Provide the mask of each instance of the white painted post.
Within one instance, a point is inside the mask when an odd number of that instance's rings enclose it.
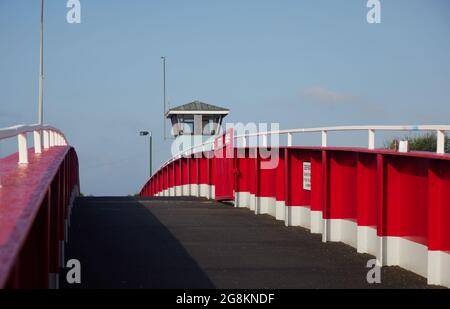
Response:
[[[50,147],[50,140],[49,131],[47,130],[43,130],[43,143],[44,149],[49,149]]]
[[[262,145],[263,147],[267,147],[268,139],[267,141],[267,136],[268,135],[264,134],[262,136]]]
[[[288,147],[291,147],[293,144],[293,135],[292,133],[288,133]]]
[[[245,135],[242,139],[242,147],[245,148],[247,147],[247,138]]]
[[[322,131],[322,147],[327,147],[327,131]]]
[[[368,134],[368,149],[373,150],[375,149],[375,130],[371,129],[369,129]]]
[[[28,164],[28,152],[27,141],[27,137],[26,133],[23,133],[18,135],[18,140],[19,160],[18,164]]]
[[[409,150],[409,143],[406,139],[405,141],[399,141],[399,147],[398,151],[402,153],[407,153]]]
[[[42,135],[41,130],[38,130],[34,131],[34,149],[36,154],[38,154],[42,153]]]
[[[437,153],[440,154],[445,154],[445,131],[443,130],[438,130],[437,133]]]
[[[50,140],[49,145],[50,147],[54,147],[55,145],[55,135],[53,131],[49,131],[49,142]]]

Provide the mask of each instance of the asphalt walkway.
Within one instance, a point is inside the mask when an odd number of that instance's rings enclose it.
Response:
[[[321,243],[321,235],[313,235],[305,228],[289,227],[267,215],[256,215],[246,209],[236,209],[229,205],[197,198],[157,198],[143,199],[128,197],[77,198],[74,208],[66,253],[66,259],[78,259],[81,264],[81,285],[67,285],[63,272],[61,277],[62,287],[71,288],[253,288],[427,288],[426,279],[398,267],[383,267],[381,284],[368,284],[366,278],[367,271],[366,264],[373,256],[356,253],[355,249],[341,243]]]

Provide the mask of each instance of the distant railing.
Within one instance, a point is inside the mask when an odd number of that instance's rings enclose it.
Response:
[[[18,125],[16,126],[0,129],[0,140],[17,137],[18,141],[19,164],[28,164],[28,140],[27,133],[33,133],[34,137],[34,149],[35,153],[42,153],[42,149],[48,149],[54,146],[66,146],[68,143],[63,133],[54,127],[46,125]]]
[[[366,131],[368,134],[368,144],[367,148],[370,150],[375,150],[375,139],[376,131],[396,131],[400,132],[404,131],[417,132],[436,132],[437,136],[437,142],[436,153],[441,155],[445,154],[445,132],[450,131],[450,125],[379,125],[371,126],[366,125],[362,126],[340,126],[309,128],[299,128],[295,129],[279,130],[242,134],[234,136],[234,140],[242,140],[242,147],[247,147],[248,143],[248,138],[253,137],[262,137],[262,147],[268,147],[267,138],[271,135],[287,135],[287,146],[289,147],[293,146],[293,134],[310,133],[321,133],[321,147],[327,147],[328,143],[328,132]],[[165,162],[162,167],[181,157],[209,150],[214,150],[214,140],[212,140],[192,147],[184,151]]]

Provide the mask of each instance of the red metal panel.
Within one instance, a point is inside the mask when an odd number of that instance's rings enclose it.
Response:
[[[450,226],[450,169],[448,162],[434,160],[430,161],[428,203],[429,207],[428,228],[428,241],[429,250],[440,250],[450,253],[450,234],[449,230]]]
[[[290,199],[287,205],[290,206],[309,206],[311,203],[311,191],[304,190],[303,185],[303,164],[306,162],[311,162],[311,152],[307,150],[299,149],[293,149],[289,151],[288,157],[289,163],[288,167],[289,171],[289,179],[290,177],[289,185]]]
[[[376,154],[377,158],[377,206],[378,209],[377,214],[377,236],[382,236],[386,235],[386,187],[386,173],[387,167],[385,157],[381,154]]]
[[[330,210],[330,198],[329,181],[330,177],[329,173],[330,169],[330,165],[328,156],[328,152],[326,150],[322,150],[321,152],[322,156],[322,165],[321,163],[322,171],[322,175],[321,173],[322,181],[321,187],[322,197],[322,214],[323,218],[327,219],[331,217]]]
[[[168,166],[168,173],[167,178],[168,176],[168,187],[169,189],[174,187],[175,178],[174,175],[174,164],[172,161]]]
[[[311,211],[322,211],[323,197],[324,192],[323,191],[322,163],[322,151],[312,151],[311,156],[311,196],[310,194],[311,200]]]
[[[329,215],[325,218],[338,219],[345,219],[356,220],[357,216],[357,153],[347,152],[338,152],[328,151],[328,181],[327,185],[329,189],[329,199],[328,203],[329,207]]]
[[[190,184],[198,184],[198,158],[196,158],[192,157],[189,162],[191,164],[189,165],[190,171]]]
[[[169,171],[168,166],[165,166],[163,169],[163,189],[166,190],[169,188],[169,184],[168,179]]]
[[[275,198],[276,194],[276,170],[275,168],[265,169],[267,168],[262,168],[263,164],[263,162],[268,162],[272,159],[270,158],[260,158],[259,161],[259,192],[258,196],[261,197],[271,197]]]
[[[253,186],[255,196],[258,197],[260,196],[260,153],[259,148],[256,148],[255,151],[256,156],[254,162],[254,171],[253,169],[254,177],[254,188]]]
[[[214,167],[214,172],[213,176],[215,180],[215,200],[234,200],[234,160],[233,130],[231,128],[230,130],[217,139],[215,143],[215,147],[213,163]]]
[[[279,160],[275,173],[275,177],[276,181],[275,186],[275,196],[277,201],[284,201],[285,199],[285,153],[286,149],[284,148],[280,148],[279,150],[279,154],[278,158]]]
[[[189,183],[189,173],[188,158],[183,158],[181,159],[182,169],[182,179],[181,184],[184,185],[188,185]]]
[[[409,158],[406,160],[401,157],[384,157],[387,161],[386,182],[386,215],[384,224],[386,224],[386,236],[400,236],[422,244],[427,244],[428,222],[428,213],[427,209],[428,203],[428,183],[427,178],[429,163],[429,159],[415,158]]]
[[[250,148],[249,151],[249,159],[247,162],[247,167],[248,177],[246,177],[248,183],[249,189],[251,194],[256,195],[257,191],[257,165],[258,167],[257,160],[257,148]]]
[[[255,181],[252,177],[252,172],[254,164],[255,159],[250,157],[250,150],[245,148],[245,158],[244,156],[237,158],[237,162],[236,169],[238,170],[237,179],[236,190],[239,192],[251,192],[251,184]]]
[[[214,173],[214,169],[213,158],[209,157],[208,157],[207,161],[208,173],[208,183],[211,187],[212,186],[214,185],[213,181],[214,181],[213,177]]]
[[[357,197],[357,201],[358,225],[376,227],[378,220],[378,211],[379,197],[377,187],[377,155],[373,154],[364,154],[362,153],[358,155],[357,176],[357,187],[356,191]]]
[[[200,158],[198,158],[199,162],[199,184],[209,184],[209,173],[208,162],[208,158],[207,158],[203,156]]]
[[[181,159],[179,159],[173,162],[175,179],[174,184],[176,186],[181,186],[182,184],[182,172],[181,167],[182,169]]]

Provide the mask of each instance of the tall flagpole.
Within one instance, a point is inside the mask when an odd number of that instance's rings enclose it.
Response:
[[[39,80],[39,92],[38,113],[38,123],[39,125],[43,125],[43,120],[44,122],[43,115],[43,78],[44,73],[43,60],[43,51],[44,45],[43,47],[44,41],[43,43],[44,29],[44,0],[41,0],[41,17],[40,38],[40,59]]]
[[[166,121],[165,123],[166,111],[167,108],[166,103],[166,58],[167,57],[163,56],[161,58],[163,62],[163,104],[164,108],[163,117],[163,129],[164,139],[165,141],[167,137],[166,134]]]

